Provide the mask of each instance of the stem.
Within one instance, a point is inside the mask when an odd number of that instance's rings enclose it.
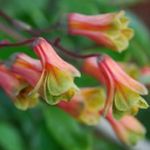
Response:
[[[28,44],[33,43],[33,42],[35,39],[36,38],[31,38],[33,39],[30,39],[16,43],[0,43],[0,48],[3,47],[13,47],[20,46]]]
[[[9,16],[7,14],[0,10],[0,16],[4,18],[7,22],[11,24],[17,29],[19,28],[20,29],[28,33],[32,36],[39,36],[40,34],[49,32],[53,31],[53,28],[56,28],[54,29],[58,28],[59,24],[59,22],[57,22],[50,27],[43,29],[32,29],[30,26],[23,22],[19,20],[16,20]]]
[[[13,30],[9,27],[8,26],[1,23],[0,24],[0,30],[5,33],[9,35],[11,37],[12,37],[17,40],[21,39],[24,40],[25,38],[17,32]]]
[[[106,116],[109,112],[111,109],[113,101],[115,89],[115,85],[113,84],[115,84],[110,73],[106,64],[100,60],[99,62],[98,60],[98,65],[99,69],[101,72],[104,78],[104,81],[106,85],[107,93],[106,101],[105,103],[103,115]]]
[[[57,38],[53,41],[55,42],[50,42],[49,40],[50,45],[51,44],[62,51],[63,52],[69,56],[70,56],[77,59],[85,59],[91,57],[95,57],[100,58],[101,55],[96,53],[97,54],[91,54],[83,55],[77,54],[68,50],[60,45],[60,38]],[[14,43],[0,43],[0,48],[5,47],[13,47],[20,46],[28,44],[33,43],[36,38],[30,38],[32,39],[28,39],[20,42]]]
[[[56,38],[52,44],[54,46],[59,49],[63,52],[69,56],[73,57],[74,58],[81,59],[85,59],[91,57],[100,57],[101,55],[97,53],[93,54],[87,54],[85,55],[77,54],[73,52],[68,50],[60,45],[60,38]]]
[[[11,17],[10,17],[2,11],[0,9],[0,16],[4,18],[7,22],[12,23],[13,23],[13,21]]]
[[[7,22],[12,24],[15,28],[19,28],[29,33],[30,35],[35,36],[39,36],[40,34],[44,32],[51,31],[51,29],[50,28],[38,30],[34,29],[28,29],[20,22],[16,20],[15,20],[6,14],[2,11],[0,11],[0,16],[4,18]],[[98,54],[89,54],[83,55],[77,54],[68,50],[62,46],[60,44],[60,38],[56,38],[53,43],[50,42],[52,45],[59,49],[63,52],[69,56],[70,56],[74,58],[81,59],[83,59],[91,57],[99,57],[102,55]],[[22,42],[10,44],[11,43],[0,44],[0,48],[5,46],[9,47],[8,46],[10,47],[11,46],[19,46],[24,45],[30,43],[34,41],[34,39],[30,39]],[[57,27],[59,24],[59,22],[58,22],[54,25],[52,25]]]

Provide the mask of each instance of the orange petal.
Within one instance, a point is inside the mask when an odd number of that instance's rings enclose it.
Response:
[[[99,31],[101,29],[107,29],[112,22],[115,15],[114,13],[109,13],[101,15],[97,15],[89,16],[77,13],[72,13],[68,15],[68,23],[69,31],[72,33],[74,33],[74,30],[78,29],[85,30]]]
[[[100,70],[99,69],[97,62],[97,57],[92,57],[88,58],[84,60],[82,68],[83,72],[84,72],[94,77],[101,82],[104,82],[104,80]]]
[[[80,76],[80,74],[78,70],[74,67],[66,62],[58,56],[54,49],[52,47],[46,40],[42,38],[38,38],[34,43],[33,48],[36,54],[40,57],[42,65],[44,66],[42,67],[46,67],[47,63],[48,64],[51,66],[53,66],[59,68],[61,70],[65,71],[69,71],[72,75],[76,76]]]
[[[137,81],[133,79],[121,69],[121,67],[112,59],[108,56],[105,55],[104,60],[105,63],[107,67],[112,75],[114,79],[117,83],[115,84],[119,84],[120,83],[132,90],[137,93],[142,94],[140,95],[144,95],[148,94],[148,92],[145,86]]]
[[[135,117],[131,116],[124,116],[120,121],[124,126],[125,127],[129,130],[134,132],[137,133],[141,134],[141,133],[145,134],[146,132],[145,128],[144,127]]]
[[[40,61],[29,56],[23,53],[20,53],[16,55],[16,57],[15,61],[17,61],[22,62],[22,63],[27,65],[28,66],[29,66],[37,71],[42,71],[42,66]]]
[[[20,88],[20,84],[19,80],[18,80],[16,75],[9,71],[4,65],[0,65],[0,87],[2,87],[8,95],[13,96],[17,95],[18,92]]]
[[[17,55],[12,66],[11,70],[22,77],[24,79],[30,84],[33,86],[35,86],[40,77],[42,69],[42,68],[41,64],[39,60],[34,59],[31,57],[23,53],[21,53]]]

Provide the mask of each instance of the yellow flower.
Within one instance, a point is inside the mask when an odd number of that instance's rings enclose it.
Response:
[[[86,124],[90,125],[94,125],[98,123],[100,116],[100,111],[103,109],[104,105],[105,97],[104,90],[102,88],[98,87],[94,87],[90,88],[81,88],[79,92],[72,98],[70,102],[62,102],[58,104],[58,105],[73,116],[78,120]]]

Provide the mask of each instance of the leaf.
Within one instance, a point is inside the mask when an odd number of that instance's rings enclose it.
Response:
[[[88,133],[86,133],[86,130],[82,129],[75,120],[74,120],[66,114],[66,113],[59,109],[54,107],[52,109],[52,107],[48,109],[44,109],[44,115],[47,127],[50,134],[52,134],[56,141],[66,150],[91,150],[91,139]]]
[[[98,86],[99,84],[99,82],[94,78],[93,77],[86,74],[81,74],[81,77],[79,78],[75,78],[75,82],[79,87],[83,87],[90,86],[88,87],[93,86]]]
[[[83,3],[82,5],[80,0],[71,0],[73,1],[67,0],[61,0],[59,4],[59,6],[61,6],[59,10],[60,12],[60,14],[68,13],[69,12],[73,12],[86,13],[90,14],[94,13],[98,13],[98,8],[96,4],[97,4],[96,1],[90,0],[83,0],[82,3]]]
[[[49,149],[54,150],[64,150],[54,139],[51,134],[50,135],[48,131],[47,133],[47,127],[46,129],[45,124],[40,125],[40,128],[39,128],[34,136],[34,147],[33,145],[32,149],[39,150],[51,150]]]
[[[17,130],[13,127],[12,126],[7,124],[8,123],[0,123],[0,145],[6,150],[24,150],[23,142],[21,137]]]
[[[123,0],[125,1],[119,0],[112,0],[114,1],[110,0],[103,0],[99,1],[99,4],[102,4],[106,6],[104,7],[108,6],[112,6],[110,7],[115,6],[123,5],[123,6],[127,5],[131,5],[140,1],[141,0]]]
[[[132,55],[132,59],[134,58],[140,65],[144,65],[149,63],[150,52],[149,50],[150,44],[149,40],[150,42],[150,36],[149,31],[148,29],[140,19],[132,13],[131,12],[127,12],[127,14],[131,19],[130,24],[132,25],[130,25],[134,30],[135,31],[135,35],[133,39],[130,44],[129,48],[128,49],[128,54],[131,55]],[[140,59],[139,57],[140,55]]]

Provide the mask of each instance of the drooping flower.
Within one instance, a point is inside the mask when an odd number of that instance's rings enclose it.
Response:
[[[33,47],[34,51],[40,59],[42,67],[42,71],[41,76],[33,91],[33,92],[40,91],[40,93],[42,93],[43,98],[50,104],[56,104],[60,101],[63,100],[67,101],[71,99],[71,98],[75,93],[78,89],[76,85],[74,83],[74,77],[79,76],[80,76],[80,73],[74,67],[63,60],[59,57],[55,51],[51,46],[46,40],[42,38],[39,38],[34,42]]]
[[[93,87],[91,88],[81,88],[79,92],[75,94],[73,98],[72,98],[70,102],[60,102],[58,105],[64,110],[73,116],[73,117],[82,122],[89,125],[94,125],[98,123],[100,116],[99,112],[104,106],[105,97],[104,90],[102,88],[98,87]]]
[[[42,72],[42,66],[40,61],[36,59],[34,59],[31,57],[23,53],[19,53],[15,55],[14,55],[12,59],[13,59],[13,61],[11,65],[11,71],[19,75],[34,88],[39,80]]]
[[[126,114],[130,114],[134,115],[138,112],[139,108],[145,109],[149,107],[148,106],[147,102],[139,95],[146,95],[148,92],[145,86],[133,79],[123,71],[119,65],[107,55],[104,55],[104,57],[103,55],[97,64],[97,60],[98,61],[96,57],[86,59],[84,63],[84,67],[83,68],[85,72],[95,77],[104,84],[106,85],[107,91],[107,96],[104,111],[105,116],[113,106],[113,115],[117,118],[119,118]]]
[[[129,19],[125,16],[125,12],[123,11],[121,11],[117,13],[109,13],[100,15],[90,16],[85,15],[76,13],[72,13],[68,15],[68,29],[70,34],[75,35],[82,35],[87,37],[94,41],[98,44],[101,44],[114,50],[116,50],[120,52],[124,50],[128,47],[129,43],[129,40],[133,37],[133,33],[134,34],[132,29],[128,27],[129,21]]]
[[[0,67],[0,86],[10,97],[13,101],[17,108],[24,110],[34,107],[38,102],[39,95],[37,94],[39,93],[35,93],[31,95],[29,94],[32,88],[32,87],[23,80],[20,76],[16,74],[11,72],[5,65],[1,64]]]
[[[116,134],[119,139],[125,144],[129,145],[133,145],[137,143],[140,139],[144,138],[146,131],[146,129],[144,127],[135,117],[131,116],[125,116],[119,120],[119,121],[114,118],[113,117],[110,113],[107,117],[106,117]]]

